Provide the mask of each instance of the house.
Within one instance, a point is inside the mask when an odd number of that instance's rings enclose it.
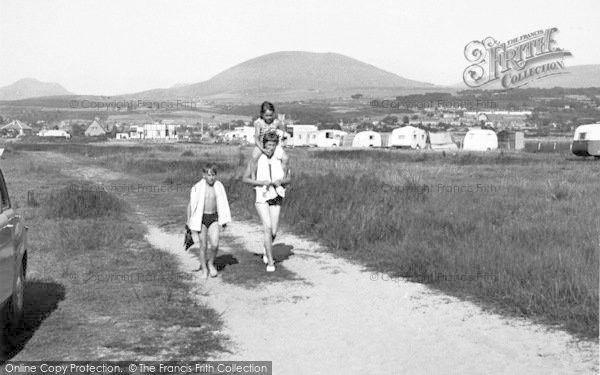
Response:
[[[142,139],[178,139],[177,130],[181,125],[169,124],[161,124],[155,123],[153,124],[143,124],[143,130]]]
[[[426,145],[426,141],[427,133],[425,130],[411,126],[405,126],[393,130],[389,140],[389,147],[409,148],[416,149],[423,149]]]
[[[289,136],[287,141],[287,145],[295,147],[304,146],[309,146],[309,139],[310,135],[318,131],[318,127],[314,125],[287,125],[287,129]]]
[[[487,151],[494,150],[498,148],[498,139],[496,134],[494,131],[487,129],[470,129],[466,134],[463,141],[463,149],[473,151]]]
[[[356,134],[352,141],[352,147],[382,147],[382,140],[380,134],[376,132],[372,131],[364,131]]]
[[[92,122],[87,128],[84,133],[85,136],[102,136],[106,135],[107,131],[100,125],[97,118],[92,121]]]
[[[5,131],[5,132],[15,134],[15,136],[22,136],[29,135],[33,134],[33,129],[28,125],[18,120],[14,120],[9,123],[1,127],[0,130]]]
[[[133,125],[135,126],[130,126],[128,131],[129,137],[129,139],[142,139],[144,134],[144,130],[143,126],[137,126]]]

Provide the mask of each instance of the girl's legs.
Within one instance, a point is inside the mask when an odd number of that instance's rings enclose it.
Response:
[[[263,225],[264,237],[264,245],[269,266],[274,266],[272,254],[272,229],[270,216],[269,209],[269,205],[266,203],[255,203],[256,208]]]
[[[216,277],[218,273],[216,268],[214,264],[215,257],[218,250],[219,236],[219,226],[218,222],[213,222],[208,229],[208,239],[209,237],[208,246],[208,260],[207,264],[209,273],[211,277]]]
[[[280,205],[270,205],[269,208],[269,213],[271,225],[272,232],[272,241],[273,243],[277,234],[279,220],[281,207]]]

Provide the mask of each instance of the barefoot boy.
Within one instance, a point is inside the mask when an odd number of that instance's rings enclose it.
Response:
[[[217,170],[215,165],[208,165],[203,170],[203,179],[194,185],[190,193],[190,201],[187,212],[187,224],[191,231],[197,233],[201,250],[200,253],[200,260],[201,264],[198,270],[202,270],[202,277],[206,279],[210,276],[215,278],[218,274],[214,262],[218,248],[219,238],[219,226],[224,226],[231,221],[231,215],[226,193],[222,183],[216,180]]]

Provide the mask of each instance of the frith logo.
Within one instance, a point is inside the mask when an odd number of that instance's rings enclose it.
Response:
[[[571,52],[557,47],[554,36],[558,31],[557,27],[544,30],[540,30],[512,39],[505,43],[501,43],[490,36],[481,41],[473,41],[465,46],[464,54],[468,61],[473,63],[464,70],[463,79],[466,85],[473,88],[483,86],[499,80],[503,88],[510,89],[523,86],[535,80],[552,75],[567,73],[564,63],[564,58],[572,56]]]

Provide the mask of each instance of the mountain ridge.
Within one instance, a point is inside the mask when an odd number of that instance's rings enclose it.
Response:
[[[6,86],[0,87],[0,100],[17,100],[38,97],[53,96],[74,95],[59,84],[52,82],[45,82],[32,78],[24,78]]]

